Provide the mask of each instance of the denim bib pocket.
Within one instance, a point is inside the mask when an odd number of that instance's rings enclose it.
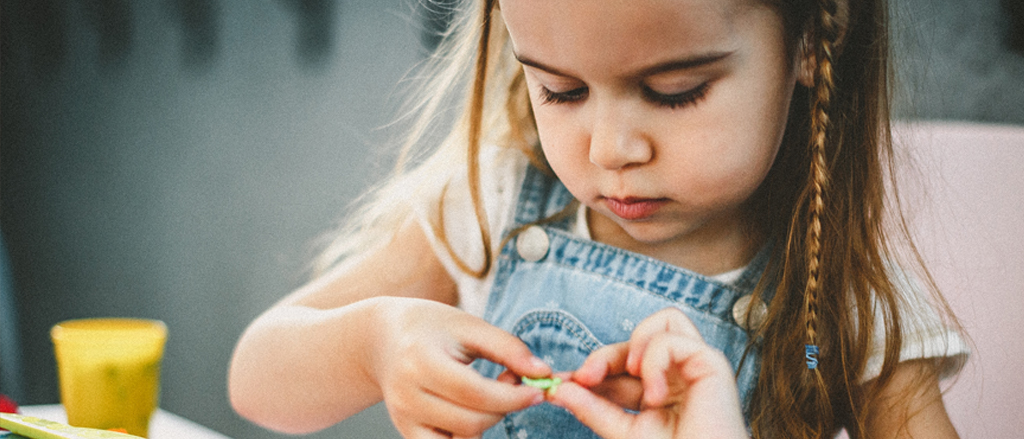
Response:
[[[534,310],[522,316],[512,330],[512,334],[518,337],[537,355],[550,365],[554,371],[573,371],[580,367],[588,356],[603,345],[580,321],[570,314],[559,310]],[[546,403],[507,415],[503,421],[504,429],[508,438],[525,439],[530,437],[547,438],[575,438],[584,439],[599,438],[592,431],[584,426],[567,410]]]

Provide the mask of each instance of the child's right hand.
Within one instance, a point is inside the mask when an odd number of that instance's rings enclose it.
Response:
[[[544,395],[542,390],[484,378],[468,365],[475,359],[483,358],[505,366],[515,375],[537,377],[550,376],[551,370],[545,363],[534,356],[521,340],[483,320],[451,306],[428,300],[404,298],[380,298],[380,344],[368,360],[371,367],[368,371],[378,384],[393,422],[400,433],[406,438],[469,437],[477,436],[496,423],[507,413],[523,409],[543,401]]]
[[[550,397],[551,403],[568,409],[583,423],[603,437],[610,439],[645,438],[747,438],[732,369],[723,354],[705,343],[694,324],[678,309],[668,308],[651,315],[636,327],[629,341],[606,346],[592,353],[580,368],[573,373],[570,381],[561,385]],[[638,410],[637,414],[626,413],[623,408]]]

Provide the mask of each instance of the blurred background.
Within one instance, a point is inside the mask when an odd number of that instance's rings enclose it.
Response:
[[[228,405],[225,388],[227,363],[237,338],[250,320],[307,279],[318,240],[345,214],[345,206],[389,168],[387,146],[395,134],[389,127],[402,98],[403,81],[437,41],[434,33],[445,26],[447,1],[424,4],[425,0],[1,0],[0,5],[0,225],[4,246],[0,251],[0,391],[23,404],[55,403],[59,400],[49,327],[63,319],[102,316],[132,316],[163,319],[170,331],[163,368],[162,408],[236,438],[279,438],[237,417]],[[1020,0],[893,0],[898,76],[897,117],[912,120],[958,120],[1023,125],[1024,117],[1024,43]],[[380,406],[313,437],[397,438]]]

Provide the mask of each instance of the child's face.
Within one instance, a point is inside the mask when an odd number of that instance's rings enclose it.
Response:
[[[763,180],[773,162],[781,142],[797,71],[785,44],[782,21],[774,10],[754,0],[501,0],[500,7],[518,57],[523,64],[543,151],[558,177],[578,199],[600,215],[591,215],[591,227],[596,239],[628,247],[664,247],[679,250],[735,245],[743,234],[744,204]]]

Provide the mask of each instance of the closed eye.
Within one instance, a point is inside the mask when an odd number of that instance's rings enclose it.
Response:
[[[667,107],[673,109],[694,104],[706,96],[710,83],[706,82],[694,88],[683,92],[672,94],[665,94],[659,93],[647,86],[642,87],[644,98],[649,101],[657,105]]]
[[[587,87],[582,87],[562,92],[555,92],[541,85],[541,97],[544,104],[560,104],[573,103],[581,101],[587,97],[589,90]]]

